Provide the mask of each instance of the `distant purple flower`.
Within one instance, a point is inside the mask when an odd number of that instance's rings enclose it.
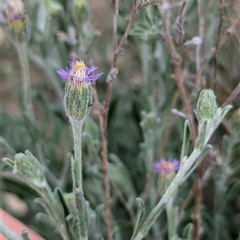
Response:
[[[180,162],[178,160],[169,158],[168,160],[162,159],[154,163],[154,172],[156,172],[160,174],[164,177],[168,176],[170,174],[178,171],[180,166]]]
[[[82,82],[88,82],[92,83],[96,81],[103,73],[100,73],[93,75],[93,72],[99,67],[94,66],[90,68],[86,66],[82,60],[73,60],[70,64],[70,69],[66,68],[65,70],[63,69],[59,69],[57,72],[61,78],[66,80],[75,85],[76,84],[78,84]]]

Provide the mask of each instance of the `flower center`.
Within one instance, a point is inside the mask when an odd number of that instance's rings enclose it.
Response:
[[[161,167],[162,173],[167,175],[175,171],[175,168],[173,163],[169,162],[165,162],[161,164]]]
[[[72,67],[70,74],[72,82],[74,83],[78,83],[83,81],[86,77],[86,67],[83,61],[76,61]]]

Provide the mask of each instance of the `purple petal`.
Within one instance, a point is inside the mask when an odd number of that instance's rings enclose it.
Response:
[[[89,82],[93,82],[97,80],[99,78],[100,78],[103,73],[100,73],[98,74],[86,77],[84,80],[84,81]]]
[[[90,68],[87,68],[87,75],[89,75],[99,67],[94,66]]]
[[[57,70],[57,72],[62,79],[68,80],[69,75],[69,71],[66,67],[67,70],[61,69]]]

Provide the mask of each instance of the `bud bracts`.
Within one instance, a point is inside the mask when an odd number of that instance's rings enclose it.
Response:
[[[1,21],[5,26],[10,38],[15,44],[18,43],[28,43],[30,39],[31,33],[31,24],[29,18],[28,18],[26,9],[24,3],[20,0],[10,0],[8,1],[7,1],[3,9],[2,13],[3,17]]]
[[[216,98],[212,90],[208,89],[204,89],[206,90],[201,91],[197,104],[197,115],[198,121],[200,121],[204,119],[212,119],[213,117],[216,113],[218,109],[217,103],[216,102]]]
[[[85,65],[83,61],[79,60],[73,60],[70,64],[70,69],[66,68],[66,70],[62,69],[58,70],[57,72],[62,79],[68,80],[65,88],[64,107],[65,105],[66,115],[70,118],[76,120],[81,120],[88,115],[90,108],[92,104],[92,84],[103,74],[101,73],[95,75],[92,75],[93,71],[94,71],[98,68],[94,66],[89,68]]]
[[[87,83],[79,84],[78,87],[74,87],[71,83],[67,83],[65,89],[64,105],[66,113],[66,115],[70,118],[77,120],[81,120],[86,116],[88,115],[90,108],[92,104],[92,87],[90,83]]]

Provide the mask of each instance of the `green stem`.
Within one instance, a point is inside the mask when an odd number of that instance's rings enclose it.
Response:
[[[84,198],[84,194],[82,186],[82,148],[81,144],[82,136],[82,130],[85,119],[84,117],[82,120],[76,120],[72,118],[69,118],[70,122],[72,126],[74,143],[74,158],[72,158],[72,169],[73,187],[73,191],[75,194],[75,201],[76,207],[78,214],[78,219],[79,227],[78,225],[79,236],[79,240],[87,240],[88,238],[88,211],[86,203],[86,201]]]
[[[27,55],[27,49],[26,44],[17,44],[15,45],[18,53],[19,60],[21,64],[22,71],[23,77],[23,100],[23,104],[25,113],[32,119],[36,118],[34,116],[32,101],[32,97],[31,84],[29,68],[28,60]]]
[[[24,240],[31,240],[30,236],[29,238],[28,231],[25,229],[23,229],[21,234],[23,239]]]
[[[228,156],[225,160],[224,165],[221,167],[220,172],[215,174],[215,179],[216,185],[215,190],[214,211],[213,222],[214,232],[213,230],[214,235],[213,240],[216,240],[221,239],[222,233],[224,229],[224,220],[223,211],[226,203],[226,199],[227,183],[229,175],[228,171],[229,167],[228,165],[229,163],[229,158]]]
[[[51,214],[56,223],[61,234],[64,240],[68,240],[67,230],[66,230],[64,218],[62,211],[62,209],[59,209],[59,205],[52,192],[48,184],[47,184],[43,187],[42,192],[39,192],[42,196],[47,202],[48,203],[50,208]]]
[[[42,59],[41,57],[36,54],[34,54],[29,48],[28,53],[29,59],[45,72],[48,78],[56,92],[57,95],[59,99],[63,99],[64,96],[62,88],[59,81],[58,80],[55,75],[57,73],[55,73],[48,67],[49,65],[50,66],[49,61],[47,58]]]
[[[166,209],[168,224],[168,239],[171,240],[175,240],[179,239],[176,233],[177,223],[177,207],[173,205],[173,196],[172,199],[171,197],[166,205]]]
[[[77,188],[82,189],[82,148],[81,144],[82,136],[82,129],[85,119],[83,119],[79,121],[72,118],[70,118],[70,122],[72,126],[73,135],[74,143],[74,157],[72,160],[72,167],[73,187],[73,191]]]
[[[21,238],[19,237],[6,226],[2,221],[1,219],[0,221],[0,231],[7,239],[16,240],[21,240]]]
[[[87,240],[88,238],[88,225],[89,219],[88,210],[85,198],[84,197],[84,193],[82,189],[76,188],[74,193],[75,195],[76,207],[78,214],[78,218],[79,224],[78,226],[80,235],[79,240]]]
[[[175,193],[178,187],[182,184],[182,180],[185,174],[189,171],[200,154],[201,152],[195,149],[194,150],[190,156],[183,165],[170,185],[158,203],[153,209],[148,216],[145,221],[142,225],[138,232],[138,234],[131,240],[140,240],[145,236],[156,219],[160,214],[169,200]]]

